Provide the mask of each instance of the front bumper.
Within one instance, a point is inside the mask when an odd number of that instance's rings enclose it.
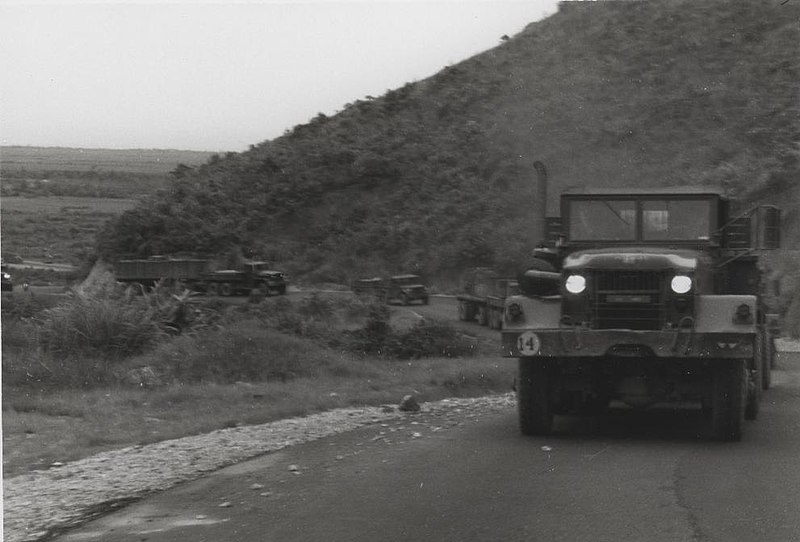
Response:
[[[531,330],[515,329],[502,332],[502,356],[507,357],[631,357],[639,358],[650,357],[670,358],[749,359],[753,356],[754,333],[723,333],[693,332],[689,330],[640,331],[620,330],[595,330],[576,328],[572,329],[545,329]]]

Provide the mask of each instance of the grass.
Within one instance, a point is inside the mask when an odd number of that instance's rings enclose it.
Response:
[[[341,374],[325,374],[283,382],[174,385],[153,390],[112,387],[84,390],[56,389],[18,386],[3,388],[3,468],[5,476],[12,476],[32,470],[48,468],[52,463],[71,461],[106,450],[176,438],[239,425],[260,424],[288,417],[301,416],[334,408],[398,403],[405,394],[415,393],[422,402],[457,396],[476,396],[510,391],[514,366],[499,358],[435,358],[407,361],[342,356],[334,363],[341,368]]]
[[[53,260],[64,263],[80,263],[82,257],[93,253],[96,233],[107,220],[133,207],[135,203],[133,199],[87,198],[64,196],[52,196],[32,198],[3,196],[2,204],[3,256],[14,254],[26,260],[39,261]]]
[[[337,408],[399,402],[404,395],[414,392],[422,402],[453,396],[475,396],[509,391],[514,368],[496,356],[498,339],[466,337],[445,322],[455,309],[445,302],[432,303],[425,318],[416,313],[422,308],[388,308],[372,301],[335,293],[282,296],[239,305],[220,304],[220,300],[184,297],[165,287],[133,296],[98,271],[80,292],[72,292],[55,305],[20,305],[3,314],[3,469],[8,476],[87,456],[109,449],[170,439],[245,424],[256,424]],[[165,332],[165,324],[178,322],[176,314],[186,314],[179,333]],[[159,340],[142,347],[138,341],[143,331]]]

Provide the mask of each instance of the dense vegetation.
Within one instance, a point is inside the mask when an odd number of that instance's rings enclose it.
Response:
[[[419,271],[432,279],[459,272],[465,266],[487,264],[510,268],[524,259],[537,235],[532,230],[533,160],[544,161],[551,173],[550,214],[555,213],[557,192],[568,185],[623,186],[719,183],[747,203],[779,202],[786,207],[787,240],[798,241],[800,189],[795,182],[800,172],[796,142],[800,136],[796,85],[800,72],[798,3],[709,0],[667,0],[658,2],[565,2],[557,15],[535,24],[493,49],[445,69],[430,78],[348,104],[336,116],[321,115],[276,139],[254,145],[246,152],[215,156],[202,166],[177,168],[170,189],[115,220],[100,236],[99,249],[105,257],[179,252],[255,254],[276,262],[294,276],[319,281],[345,282],[354,276],[393,271]]]
[[[316,376],[321,371],[345,371],[345,365],[357,358],[399,360],[426,357],[457,357],[474,355],[475,343],[446,324],[424,319],[407,326],[390,326],[390,311],[384,303],[339,294],[251,299],[243,305],[228,305],[221,301],[199,297],[189,291],[159,285],[151,292],[117,283],[110,272],[96,268],[80,288],[74,289],[56,304],[41,303],[37,296],[22,294],[6,302],[3,326],[3,381],[5,385],[89,388],[108,385],[157,385],[200,383],[227,384],[242,380],[258,382]]]

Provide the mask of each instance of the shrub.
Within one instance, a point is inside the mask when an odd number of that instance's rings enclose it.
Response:
[[[159,325],[156,311],[140,298],[130,296],[126,298],[100,298],[89,295],[75,293],[62,305],[46,310],[38,317],[41,323],[40,332],[40,345],[44,350],[53,354],[69,357],[76,355],[95,356],[107,356],[118,359],[141,352],[164,337],[167,333]]]
[[[176,334],[199,327],[206,327],[214,318],[190,305],[192,293],[158,285],[150,292],[132,287],[125,288],[104,275],[92,277],[81,289],[72,291],[67,300],[59,305],[43,311],[36,317],[39,324],[39,345],[44,351],[64,357],[84,356],[117,359],[121,359],[139,353],[156,344],[170,334]]]
[[[257,320],[241,320],[234,326],[216,329],[195,337],[182,336],[160,345],[152,352],[133,360],[135,364],[149,366],[167,380],[185,382],[229,383],[239,381],[263,381],[276,380],[285,381],[300,377],[308,377],[316,375],[325,364],[326,352],[308,341],[282,333],[273,329],[267,329]]]
[[[334,305],[330,299],[321,297],[318,293],[313,293],[310,297],[303,299],[298,309],[300,315],[312,318],[329,319],[334,313]]]
[[[449,324],[433,320],[423,319],[406,331],[398,332],[389,327],[389,309],[384,305],[374,305],[364,327],[348,334],[344,342],[347,349],[353,352],[365,354],[375,354],[398,359],[417,359],[425,357],[453,357],[468,356],[474,354],[474,343],[465,337]]]
[[[401,359],[416,359],[422,357],[457,357],[471,355],[474,351],[474,344],[469,341],[452,326],[445,323],[425,319],[419,322],[406,332],[393,337],[389,343],[388,354]]]

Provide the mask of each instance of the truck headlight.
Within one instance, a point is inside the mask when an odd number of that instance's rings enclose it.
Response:
[[[568,292],[574,294],[580,294],[585,290],[586,286],[586,278],[583,276],[578,274],[574,274],[567,277],[565,283],[565,287]]]
[[[670,286],[673,292],[677,294],[684,294],[688,293],[691,289],[692,285],[692,280],[690,276],[684,275],[676,275],[672,278]]]

